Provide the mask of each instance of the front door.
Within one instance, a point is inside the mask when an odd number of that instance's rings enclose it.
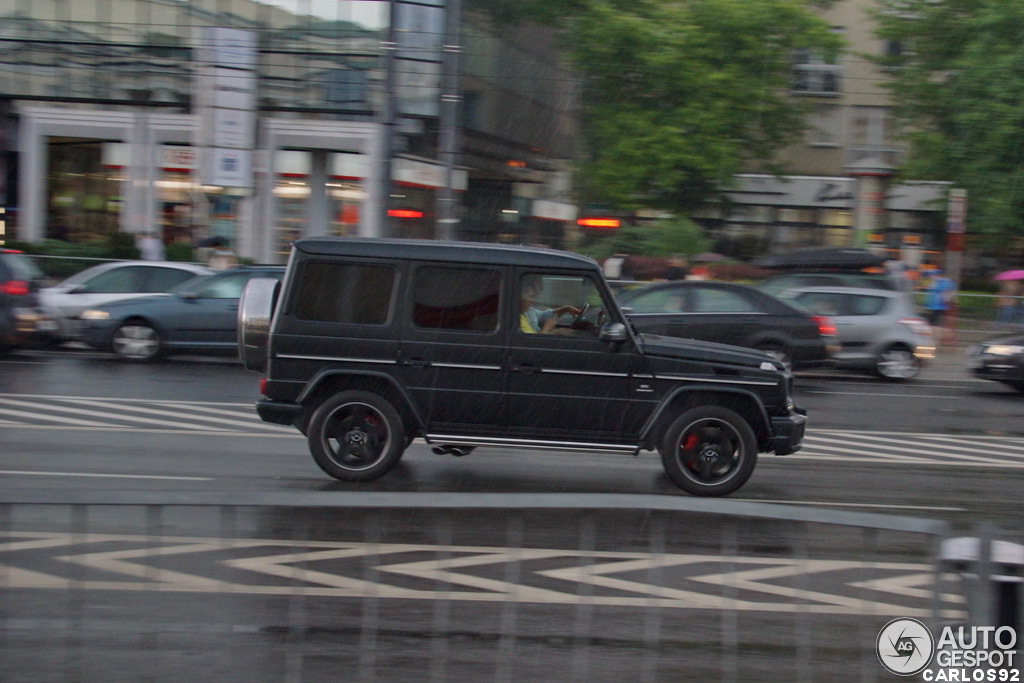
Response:
[[[517,321],[510,325],[508,357],[508,428],[510,436],[534,439],[566,439],[579,442],[608,443],[627,443],[634,440],[639,427],[630,411],[630,397],[641,388],[633,375],[638,357],[630,342],[623,342],[617,350],[598,339],[599,325],[608,321],[608,302],[592,276],[553,272],[520,271],[516,282],[521,293]]]

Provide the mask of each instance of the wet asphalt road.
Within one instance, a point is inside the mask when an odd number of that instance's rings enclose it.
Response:
[[[0,561],[0,642],[7,680],[536,680],[791,680],[886,679],[870,648],[886,619],[929,609],[912,587],[931,572],[929,536],[814,523],[827,510],[884,522],[904,517],[947,521],[957,534],[989,521],[1013,541],[1024,538],[1018,479],[1024,460],[1024,396],[965,375],[961,351],[949,351],[916,382],[894,385],[835,373],[800,374],[797,399],[811,411],[808,445],[795,457],[763,457],[749,483],[727,501],[707,501],[705,512],[608,511],[591,517],[574,511],[449,514],[336,508],[357,493],[618,494],[688,501],[666,478],[654,453],[637,458],[481,449],[464,459],[433,454],[425,444],[414,444],[396,471],[379,481],[360,485],[339,483],[319,472],[298,433],[266,427],[252,416],[258,376],[225,359],[186,358],[140,367],[82,351],[23,353],[0,362],[0,504],[0,527],[16,545]],[[754,520],[729,514],[748,500],[801,519]]]

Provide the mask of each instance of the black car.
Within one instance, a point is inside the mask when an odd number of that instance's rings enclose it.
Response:
[[[596,261],[551,249],[415,240],[334,238],[312,238],[295,241],[285,281],[252,280],[241,299],[240,353],[247,368],[266,372],[256,410],[264,421],[295,426],[306,436],[315,462],[329,475],[344,481],[367,481],[381,477],[395,466],[413,438],[424,438],[439,453],[464,455],[479,446],[639,455],[640,450],[659,450],[666,473],[680,488],[697,495],[725,495],[738,489],[751,475],[759,452],[792,453],[801,447],[806,416],[794,403],[792,374],[769,356],[736,347],[634,333],[626,324]]]
[[[620,294],[619,303],[638,331],[648,333],[736,345],[765,351],[793,369],[804,369],[828,364],[832,351],[838,348],[834,326],[827,317],[814,315],[750,286],[737,283],[706,281],[676,281],[653,284]]]
[[[976,377],[1002,383],[1024,393],[1024,334],[1013,334],[988,340],[972,346],[967,350],[967,369]]]
[[[16,250],[0,248],[0,353],[20,347],[42,344],[57,329],[51,318],[43,312],[39,305],[39,292],[44,275],[29,257]]]
[[[172,289],[170,293],[117,301],[85,310],[80,317],[82,339],[95,348],[112,351],[125,360],[136,362],[149,362],[173,353],[234,354],[237,349],[239,299],[246,284],[253,278],[282,278],[284,266],[245,266],[234,269],[194,278]]]

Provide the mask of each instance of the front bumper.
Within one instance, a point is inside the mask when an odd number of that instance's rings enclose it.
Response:
[[[797,413],[787,416],[770,418],[774,435],[769,440],[768,451],[773,451],[777,455],[786,455],[794,453],[802,447],[807,420],[806,411],[798,411]]]

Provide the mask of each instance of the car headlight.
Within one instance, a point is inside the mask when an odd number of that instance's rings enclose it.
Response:
[[[104,320],[109,319],[110,313],[106,311],[93,309],[89,309],[84,311],[80,316],[80,320]]]
[[[1010,356],[1024,353],[1024,345],[993,344],[982,348],[982,352],[988,354],[1002,356]]]

